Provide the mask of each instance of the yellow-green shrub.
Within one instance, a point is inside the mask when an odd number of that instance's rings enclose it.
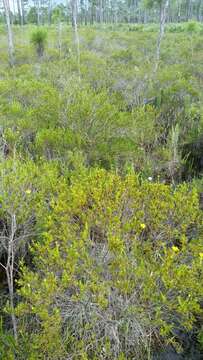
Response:
[[[185,331],[190,331],[194,325],[196,317],[201,313],[200,302],[203,296],[202,275],[203,250],[201,229],[202,219],[199,207],[197,191],[184,184],[175,190],[170,186],[157,183],[140,182],[134,174],[130,174],[123,178],[115,174],[96,169],[89,172],[84,170],[81,175],[73,174],[68,185],[63,181],[51,201],[49,211],[45,211],[42,223],[44,230],[41,242],[35,245],[32,250],[35,267],[32,271],[23,266],[21,277],[18,282],[19,290],[22,300],[15,311],[25,327],[27,316],[32,317],[36,332],[30,332],[30,354],[38,354],[38,359],[50,358],[57,359],[57,353],[62,360],[69,354],[75,359],[119,359],[125,354],[126,358],[149,358],[150,348],[159,336],[166,342],[172,342],[178,346],[179,339],[173,335],[177,327]],[[25,330],[29,332],[28,323]],[[56,339],[54,349],[52,343]],[[33,359],[29,354],[28,359]]]

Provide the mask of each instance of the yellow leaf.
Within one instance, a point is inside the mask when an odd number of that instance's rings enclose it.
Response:
[[[172,246],[172,250],[177,253],[178,251],[179,253],[179,248],[176,246]]]

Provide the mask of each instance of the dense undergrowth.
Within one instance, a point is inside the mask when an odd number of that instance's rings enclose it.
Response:
[[[156,353],[170,346],[176,353],[189,351],[184,339],[185,334],[195,343],[197,360],[202,346],[203,246],[202,241],[202,212],[203,130],[203,40],[202,25],[194,23],[169,25],[162,46],[160,65],[156,74],[153,70],[157,34],[156,25],[89,28],[80,28],[80,63],[75,52],[70,28],[63,25],[61,29],[52,25],[42,38],[46,39],[42,51],[36,48],[33,34],[34,26],[15,27],[16,66],[9,69],[6,48],[6,33],[0,28],[0,131],[1,164],[0,221],[1,238],[0,245],[1,278],[0,329],[0,358],[21,360],[60,359],[152,359]],[[12,264],[7,261],[12,252],[15,283],[13,307],[8,295],[8,271]],[[16,322],[16,334],[13,338],[13,322]],[[10,248],[11,238],[14,245]]]

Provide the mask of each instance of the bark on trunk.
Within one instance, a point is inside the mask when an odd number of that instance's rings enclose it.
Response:
[[[15,317],[14,298],[14,270],[15,250],[15,246],[14,241],[15,243],[16,223],[16,219],[15,214],[11,214],[11,233],[8,242],[8,249],[6,269],[6,273],[8,286],[10,302],[11,317],[14,336],[16,342],[18,341],[17,324],[16,315]]]
[[[11,22],[10,9],[9,0],[3,0],[3,2],[5,13],[7,29],[8,43],[8,44],[9,62],[11,66],[14,66],[14,50],[13,35],[12,31]]]
[[[14,337],[16,341],[18,340],[17,329],[17,323],[14,310],[14,278],[13,280],[14,272],[14,266],[15,250],[14,245],[16,229],[16,219],[15,214],[12,214],[11,219],[11,235],[9,241],[9,250],[7,263],[7,267],[9,279],[8,283],[9,287],[10,302],[11,312],[12,321],[13,327]]]
[[[20,1],[18,0],[17,1],[17,6],[18,14],[18,18],[19,24],[22,24],[21,13],[20,5]]]
[[[77,5],[77,0],[73,0],[71,1],[72,13],[72,24],[74,32],[74,39],[76,50],[77,56],[78,68],[79,80],[80,78],[80,46],[78,33],[77,18],[77,14],[78,10]]]
[[[58,24],[58,39],[59,55],[61,59],[62,51],[62,24],[61,19]]]
[[[157,42],[156,57],[156,61],[154,71],[156,72],[158,68],[160,60],[160,56],[161,44],[164,34],[165,29],[165,25],[167,13],[168,6],[169,4],[169,0],[165,0],[165,1],[161,3],[160,8],[160,26],[158,38]]]
[[[99,22],[102,23],[103,23],[103,1],[101,0],[99,2]]]
[[[37,0],[37,25],[40,26],[40,0]]]
[[[24,0],[21,0],[21,9],[22,13],[21,18],[21,25],[24,25],[25,23],[25,15],[24,4]]]
[[[49,0],[48,7],[48,23],[50,27],[51,23],[51,19],[52,15],[51,17],[52,13],[52,5],[51,0]]]
[[[199,0],[199,1],[197,5],[197,11],[196,18],[197,16],[197,21],[201,21],[202,19],[202,15],[201,17],[202,13],[202,9],[203,1],[201,0]]]

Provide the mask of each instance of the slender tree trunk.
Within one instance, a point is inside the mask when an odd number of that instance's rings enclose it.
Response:
[[[58,25],[58,39],[59,55],[61,59],[62,51],[62,23],[60,18]]]
[[[94,24],[95,18],[95,9],[94,2],[92,2],[90,11],[91,13],[90,17],[91,15],[91,20],[90,21],[92,26]]]
[[[19,24],[22,24],[21,13],[20,5],[20,1],[18,0],[17,1],[17,6],[18,14]]]
[[[14,66],[15,59],[14,58],[14,49],[13,36],[11,24],[10,8],[9,4],[9,0],[3,0],[4,10],[5,10],[6,22],[7,28],[8,44],[9,62],[11,66]]]
[[[37,0],[37,25],[40,26],[40,0]]]
[[[15,341],[16,339],[16,343],[18,339],[17,328],[17,322],[15,314],[14,305],[14,266],[15,250],[14,246],[16,229],[16,219],[15,214],[11,214],[11,233],[8,242],[8,251],[7,258],[6,271],[8,287],[9,293],[10,303],[11,317],[13,330]]]
[[[190,0],[187,0],[186,5],[186,21],[189,21],[190,15]]]
[[[160,60],[160,56],[161,44],[164,34],[165,29],[165,25],[167,13],[168,6],[169,4],[169,0],[165,0],[165,1],[161,3],[160,8],[160,26],[159,33],[157,41],[156,56],[156,60],[154,70],[155,74],[157,70],[159,65]]]
[[[75,31],[75,25],[77,28],[77,10],[76,5],[77,7],[76,0],[71,0],[71,7],[72,15],[71,17],[72,27]]]
[[[88,7],[87,3],[85,3],[85,7],[84,10],[85,14],[84,15],[85,23],[86,27],[88,24]]]
[[[15,0],[12,0],[13,16],[14,15],[15,17],[16,11]]]
[[[181,22],[181,1],[179,0],[178,3],[178,22]]]
[[[52,5],[51,0],[49,0],[48,7],[48,21],[49,27],[51,24],[52,10]]]
[[[21,19],[21,25],[24,25],[25,23],[25,15],[24,4],[24,0],[21,0],[21,14],[22,12]]]
[[[14,337],[16,342],[18,341],[17,324],[16,315],[15,317],[14,302],[14,292],[13,275],[12,269],[9,265],[9,267],[6,272],[7,278],[7,280],[9,292],[10,305],[11,317],[12,324]]]
[[[147,22],[147,9],[145,9],[144,12],[144,24],[148,23]]]
[[[78,9],[77,6],[77,0],[73,0],[71,1],[72,13],[72,24],[74,32],[74,39],[76,50],[77,56],[78,68],[79,80],[80,78],[80,46],[78,33],[77,18]]]
[[[78,8],[77,7],[77,0],[71,0],[71,4],[72,16],[72,26],[75,32],[77,32],[77,14],[78,16],[77,12]]]
[[[103,1],[101,0],[99,0],[99,22],[102,23],[103,21]]]
[[[10,245],[10,256],[8,256],[8,260],[7,265],[9,275],[9,286],[10,298],[10,302],[12,314],[12,318],[13,328],[15,340],[17,340],[17,324],[15,315],[14,310],[14,281],[13,277],[14,273],[14,260],[15,252],[14,245],[16,229],[16,218],[14,214],[12,214],[11,221],[11,234],[9,242],[10,242],[9,247]]]
[[[197,9],[196,13],[197,21],[201,21],[202,20],[201,17],[201,13],[203,1],[201,0],[199,0],[198,4],[197,5]]]
[[[66,21],[68,25],[69,23],[69,0],[66,0]]]

